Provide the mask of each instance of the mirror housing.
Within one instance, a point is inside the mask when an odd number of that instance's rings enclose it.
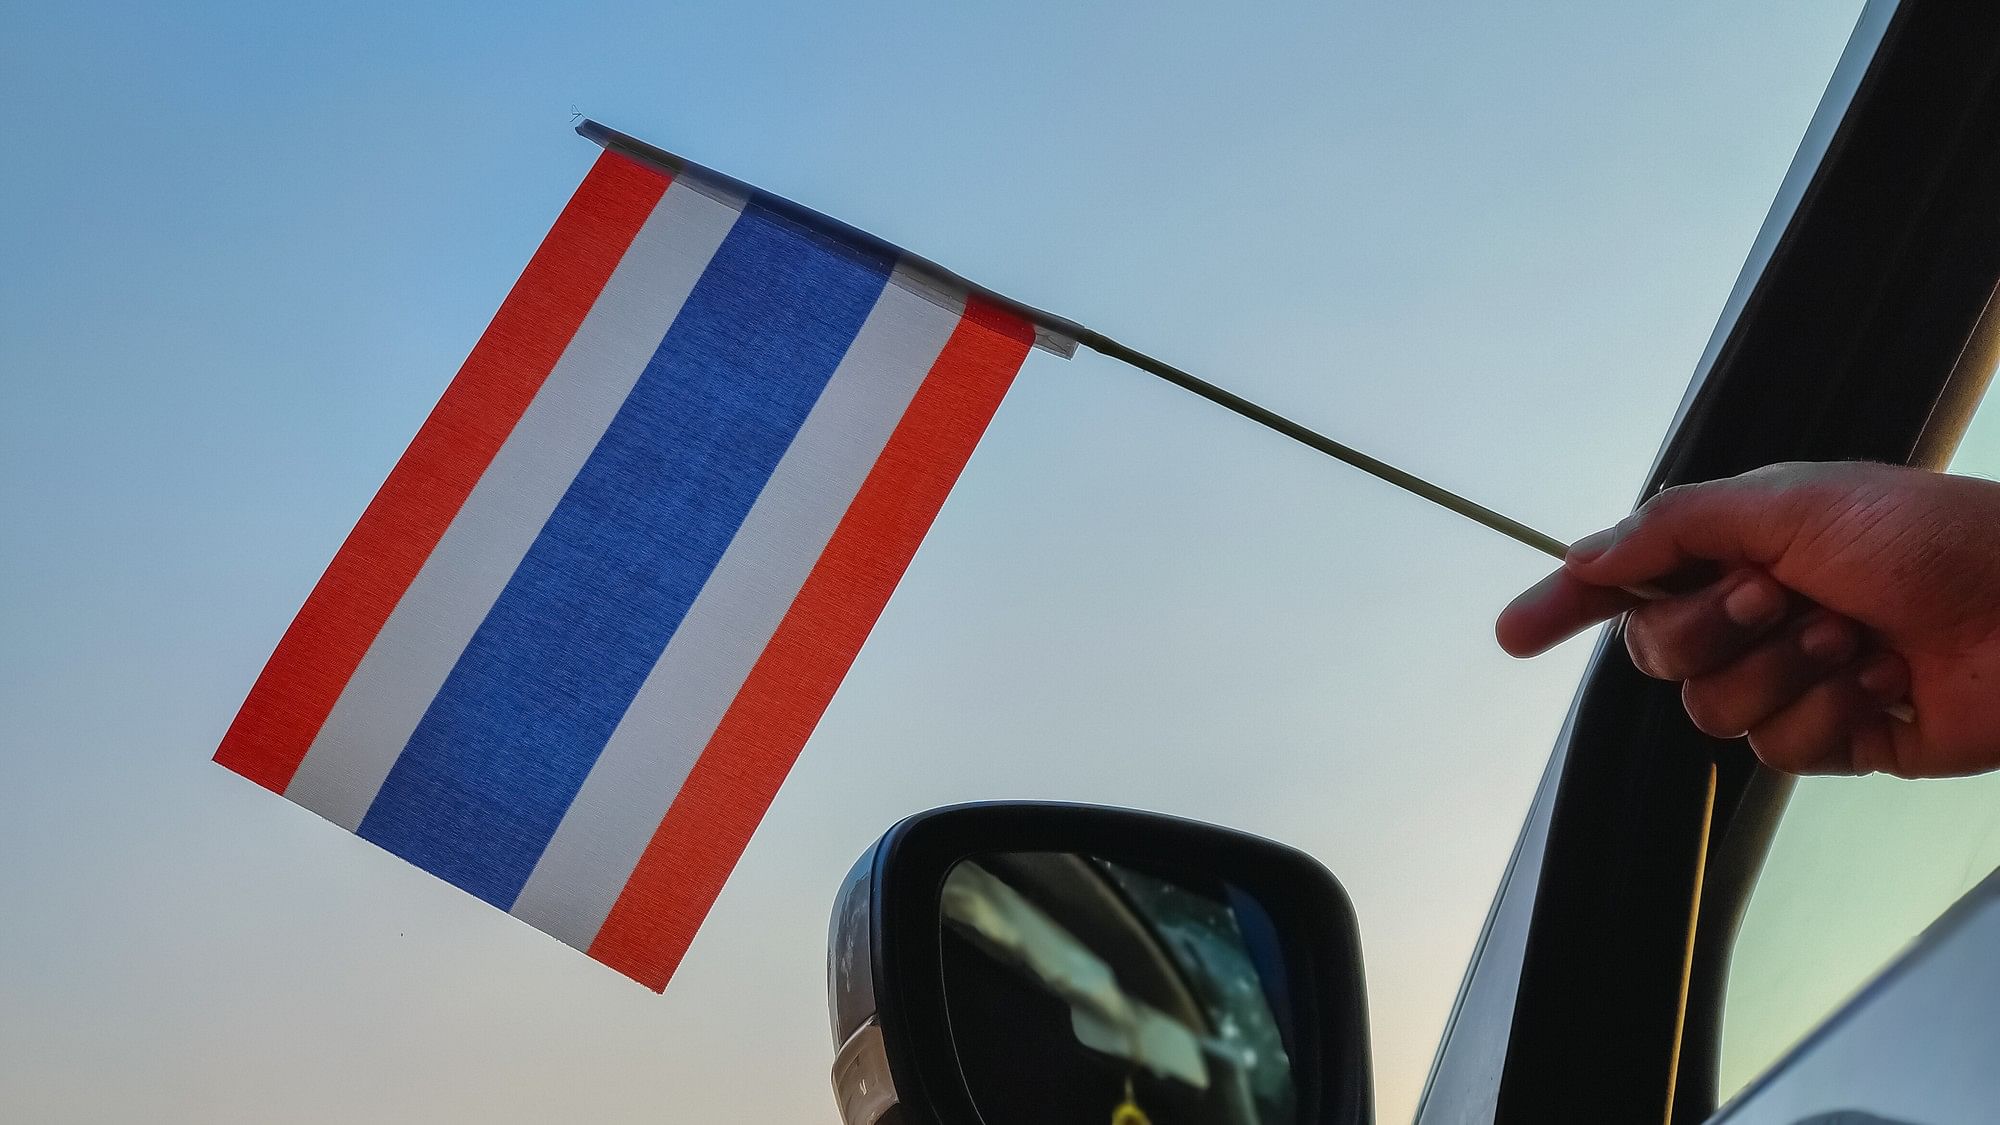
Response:
[[[829,937],[829,1006],[837,1055],[832,1078],[846,1125],[982,1125],[960,1051],[978,1049],[954,1036],[947,995],[946,885],[955,868],[969,860],[1032,853],[1068,853],[1108,870],[1136,869],[1149,878],[1223,886],[1251,901],[1283,967],[1262,981],[1269,1002],[1284,1013],[1297,1125],[1365,1125],[1372,1120],[1372,1090],[1359,933],[1351,903],[1333,875],[1305,853],[1261,838],[1197,822],[1125,809],[1067,804],[1024,802],[960,805],[922,813],[898,823],[872,845],[851,870],[836,900]]]

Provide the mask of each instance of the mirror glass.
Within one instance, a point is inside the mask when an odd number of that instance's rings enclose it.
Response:
[[[940,921],[946,1005],[961,1069],[975,1104],[988,1125],[1173,1125],[1295,1125],[1297,1033],[1282,947],[1272,918],[1255,898],[1219,878],[1154,873],[1086,854],[1010,851],[971,857],[952,868],[943,889]]]

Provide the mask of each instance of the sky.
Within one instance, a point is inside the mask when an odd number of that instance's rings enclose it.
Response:
[[[955,800],[1038,797],[1142,806],[1248,829],[1311,851],[1347,885],[1363,925],[1381,1119],[1406,1120],[1589,642],[1522,664],[1498,653],[1490,619],[1545,560],[1108,359],[1033,355],[669,990],[660,997],[207,761],[264,658],[598,150],[568,131],[579,112],[852,222],[1018,298],[1079,320],[1566,539],[1628,510],[1860,8],[1858,1],[1654,5],[689,3],[0,5],[0,520],[0,901],[0,1117],[44,1122],[834,1120],[822,967],[826,914],[842,871],[902,815]]]

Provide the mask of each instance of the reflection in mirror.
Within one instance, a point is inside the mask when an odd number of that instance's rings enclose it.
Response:
[[[1066,853],[1014,852],[978,856],[958,863],[947,877],[941,904],[945,996],[955,1048],[971,1098],[988,1125],[1297,1125],[1294,1065],[1297,1043],[1283,953],[1272,918],[1255,899],[1224,881],[1179,875],[1165,877],[1099,858]]]

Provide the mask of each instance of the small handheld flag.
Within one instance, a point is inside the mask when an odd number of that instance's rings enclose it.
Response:
[[[1152,373],[1303,443],[1560,558],[1562,543],[1076,324],[1010,300],[862,232],[588,121],[578,129],[605,149],[278,644],[214,756],[220,763],[658,990],[664,988],[1032,347],[1068,357],[1080,343]]]
[[[881,610],[1032,345],[1067,353],[1070,326],[1010,303],[833,221],[694,166],[603,153],[279,644],[217,752],[215,760],[658,990],[663,987]]]

